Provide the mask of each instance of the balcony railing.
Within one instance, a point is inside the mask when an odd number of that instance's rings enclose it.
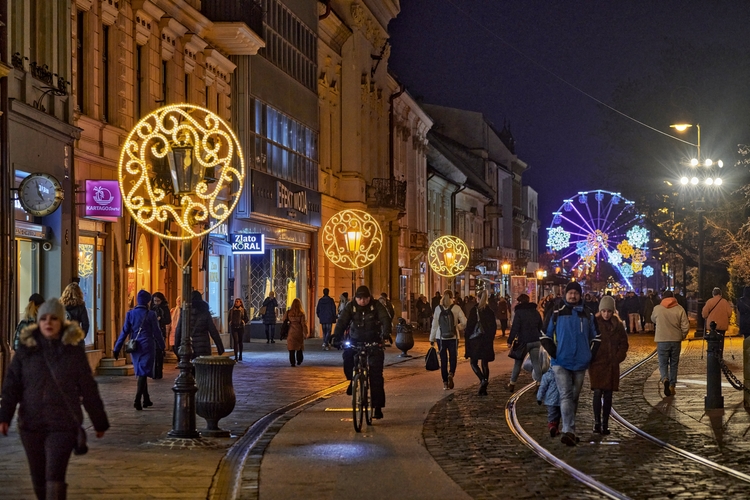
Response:
[[[263,9],[261,3],[257,0],[235,0],[231,1],[221,0],[212,0],[201,2],[201,13],[214,22],[243,22],[259,36],[263,36]]]
[[[384,208],[398,210],[400,214],[405,214],[406,196],[406,182],[393,179],[373,178],[368,190],[368,205],[375,208]]]

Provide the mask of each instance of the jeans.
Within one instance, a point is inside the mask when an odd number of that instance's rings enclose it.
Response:
[[[384,364],[384,351],[380,348],[369,351],[368,361],[369,369],[369,381],[373,408],[381,408],[385,407],[385,396],[383,370]],[[348,348],[343,350],[342,358],[345,375],[347,380],[352,380],[356,350],[352,348]]]
[[[559,424],[561,416],[560,406],[552,405],[547,405],[547,411],[548,423]]]
[[[535,381],[539,382],[541,379],[541,366],[539,352],[541,344],[540,342],[533,342],[526,344],[526,349],[529,354],[533,368],[533,373],[532,375]],[[524,360],[515,360],[515,362],[512,371],[510,383],[515,384],[518,378]]]
[[[25,431],[21,430],[20,435],[28,460],[33,485],[35,489],[45,487],[47,481],[64,482],[69,460],[77,439],[77,430],[67,431],[55,431],[49,432]]]
[[[661,380],[668,379],[671,386],[675,386],[677,379],[677,371],[679,362],[681,347],[681,341],[673,341],[671,342],[657,342],[657,351],[660,375]]]
[[[457,362],[457,346],[458,342],[457,339],[449,340],[442,340],[438,339],[437,342],[440,355],[441,369],[442,381],[447,383],[449,372],[451,376],[455,374]],[[450,371],[449,368],[448,363],[450,363]]]
[[[330,340],[332,328],[332,324],[331,323],[327,323],[325,324],[321,324],[322,329],[323,333],[323,345],[328,345],[330,344]]]
[[[629,332],[634,333],[640,331],[640,313],[628,313],[629,327]]]
[[[265,334],[268,341],[273,340],[275,335],[276,325],[274,324],[265,324]]]
[[[575,420],[580,392],[584,381],[586,370],[570,370],[558,365],[551,366],[554,374],[560,397],[560,405],[562,420],[562,427],[561,432],[575,434]]]

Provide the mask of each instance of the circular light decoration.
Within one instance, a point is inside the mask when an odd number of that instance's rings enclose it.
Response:
[[[631,245],[627,240],[623,240],[617,247],[618,251],[620,252],[622,256],[626,258],[630,258],[633,255],[634,251],[633,247]]]
[[[230,128],[219,116],[204,108],[188,104],[179,104],[159,108],[141,119],[126,138],[119,160],[118,177],[124,205],[139,226],[160,237],[172,240],[192,239],[208,234],[229,218],[237,203],[244,184],[245,164],[239,142]],[[180,231],[172,232],[167,221],[176,223]]]
[[[435,273],[445,277],[453,277],[464,271],[468,264],[469,260],[469,248],[463,240],[454,236],[441,236],[432,243],[428,251],[428,263]]]
[[[373,263],[378,256],[383,246],[383,235],[379,224],[369,213],[354,209],[347,209],[334,214],[323,227],[322,234],[322,244],[325,255],[333,264],[343,269],[352,271],[364,268]]]
[[[643,267],[642,271],[643,277],[644,275],[647,279],[648,278],[654,275],[654,270],[652,266],[648,265]]]
[[[623,258],[622,254],[618,251],[614,250],[608,253],[608,262],[614,266],[619,266],[622,262]]]
[[[547,246],[556,251],[558,251],[568,247],[570,244],[570,233],[563,228],[559,226],[549,229],[548,230],[548,239]]]
[[[621,273],[623,277],[628,278],[630,278],[634,275],[632,266],[628,263],[623,263],[619,268]]]
[[[649,241],[649,234],[648,230],[640,226],[633,226],[627,233],[627,238],[631,245],[635,248],[642,248],[646,246]]]

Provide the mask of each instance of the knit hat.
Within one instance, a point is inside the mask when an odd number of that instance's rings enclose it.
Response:
[[[614,297],[606,295],[602,297],[599,303],[599,311],[607,310],[612,311],[616,311]]]
[[[140,290],[137,295],[137,304],[140,305],[148,305],[151,300],[152,296],[151,295],[148,291],[144,290]]]
[[[42,295],[38,293],[33,293],[29,298],[29,302],[34,302],[37,307],[41,305],[45,302],[45,300]]]
[[[574,281],[569,283],[568,283],[565,289],[566,294],[569,290],[575,290],[580,294],[582,294],[582,289],[579,283]]]
[[[40,319],[46,315],[50,315],[62,321],[66,320],[66,313],[65,308],[58,298],[51,298],[43,303],[39,308],[36,317]]]
[[[360,298],[372,297],[371,296],[371,295],[368,287],[363,285],[359,287],[358,287],[355,294],[355,297]]]

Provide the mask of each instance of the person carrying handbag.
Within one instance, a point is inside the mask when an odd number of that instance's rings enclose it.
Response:
[[[528,353],[533,366],[533,373],[537,374],[538,380],[534,380],[538,383],[541,379],[541,369],[539,351],[541,344],[539,338],[543,328],[543,322],[536,303],[530,302],[530,297],[526,294],[520,294],[517,299],[518,303],[515,308],[515,312],[507,345],[512,346],[515,340],[524,351],[519,358],[515,358],[510,381],[507,387],[510,392],[514,392],[515,387],[526,353]]]
[[[456,372],[458,344],[460,337],[460,330],[465,330],[467,320],[461,307],[453,303],[453,292],[447,289],[442,296],[441,302],[435,310],[429,340],[432,347],[437,340],[440,357],[440,367],[444,390],[454,389],[454,384],[453,378]]]
[[[478,396],[486,396],[489,379],[489,363],[495,360],[494,343],[496,329],[495,312],[489,307],[488,298],[488,293],[485,289],[481,294],[478,304],[471,309],[467,322],[465,345],[465,357],[470,359],[470,366],[480,381]],[[478,364],[481,360],[481,368]]]
[[[65,476],[71,453],[76,446],[83,421],[81,402],[92,422],[98,438],[103,437],[110,425],[84,350],[78,346],[84,335],[78,324],[65,320],[65,308],[58,299],[50,299],[42,304],[38,311],[38,324],[31,324],[21,332],[19,348],[13,359],[4,382],[0,402],[0,433],[7,437],[10,423],[19,404],[19,432],[28,460],[34,491],[38,499],[66,499]]]
[[[131,354],[137,382],[137,390],[133,407],[138,411],[153,406],[148,390],[147,378],[155,378],[155,366],[157,349],[165,350],[165,344],[156,314],[147,308],[151,299],[151,294],[144,290],[140,290],[137,295],[137,306],[128,312],[121,332],[114,347],[114,359],[119,359],[120,352],[127,339],[135,340],[136,348]]]

